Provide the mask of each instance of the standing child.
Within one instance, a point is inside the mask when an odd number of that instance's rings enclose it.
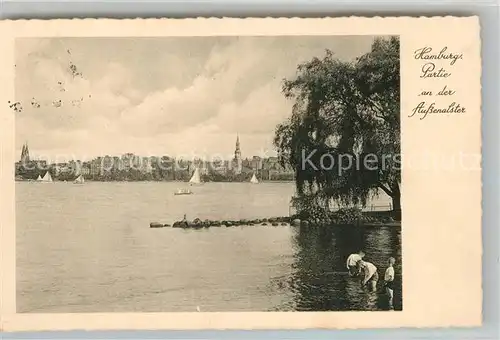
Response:
[[[394,270],[395,258],[390,256],[389,261],[389,265],[385,273],[384,278],[386,293],[388,297],[389,303],[389,309],[393,309],[393,304],[394,282],[394,278],[395,274]]]

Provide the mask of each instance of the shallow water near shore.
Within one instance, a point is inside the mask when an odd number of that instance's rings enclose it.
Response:
[[[149,229],[150,221],[171,223],[186,214],[191,219],[250,219],[288,215],[290,198],[294,192],[293,183],[209,183],[191,188],[193,195],[173,196],[174,191],[187,185],[173,182],[87,183],[78,186],[71,183],[37,183],[17,182],[16,187],[17,268],[17,312],[161,312],[190,311],[280,311],[387,310],[384,293],[368,293],[362,289],[358,280],[347,275],[345,259],[352,252],[364,248],[367,260],[377,265],[382,280],[388,256],[397,257],[396,276],[395,309],[401,309],[401,233],[398,227],[340,227],[324,229],[308,229],[285,226],[246,226],[189,230],[167,228]]]

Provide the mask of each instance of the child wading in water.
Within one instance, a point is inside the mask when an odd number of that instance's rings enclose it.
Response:
[[[364,278],[362,282],[362,286],[368,285],[369,290],[373,291],[372,292],[376,291],[376,288],[379,277],[377,270],[377,267],[372,263],[361,260],[358,262],[360,267],[364,272]]]
[[[347,260],[347,268],[349,271],[349,275],[352,276],[356,276],[359,274],[360,270],[359,263],[363,258],[365,255],[363,251],[358,252],[360,253],[355,253],[350,255]]]
[[[388,297],[389,305],[389,309],[393,309],[393,304],[394,282],[394,278],[395,274],[394,270],[395,258],[391,257],[389,259],[389,266],[386,270],[384,277],[385,287],[386,293]]]

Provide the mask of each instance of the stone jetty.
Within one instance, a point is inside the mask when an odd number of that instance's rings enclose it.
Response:
[[[254,219],[250,220],[246,219],[234,220],[210,220],[206,219],[204,220],[197,218],[193,220],[189,220],[185,219],[178,221],[174,222],[172,225],[168,224],[163,224],[159,222],[150,222],[150,228],[162,228],[166,227],[190,229],[197,229],[213,227],[224,227],[247,226],[257,226],[261,225],[284,226],[289,225],[290,221],[291,221],[290,217],[272,217],[274,218]]]
[[[167,227],[187,229],[198,229],[214,227],[225,227],[227,228],[239,226],[265,226],[274,227],[283,226],[306,227],[329,226],[360,226],[373,227],[388,226],[401,227],[401,221],[395,221],[389,217],[379,217],[363,216],[362,219],[352,222],[334,220],[329,218],[321,220],[316,219],[301,219],[294,217],[276,217],[250,220],[246,219],[234,220],[212,220],[196,218],[193,220],[188,220],[185,218],[172,224],[163,224],[159,222],[150,222],[150,228],[162,228]]]

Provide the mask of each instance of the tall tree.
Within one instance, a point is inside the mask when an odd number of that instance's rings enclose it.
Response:
[[[342,205],[366,204],[367,198],[381,190],[388,194],[393,200],[393,208],[398,216],[401,210],[400,201],[400,86],[399,63],[399,38],[391,37],[387,39],[379,38],[374,40],[371,51],[351,62],[339,61],[329,49],[322,59],[315,58],[298,66],[296,77],[283,83],[283,94],[294,102],[291,115],[287,121],[277,126],[274,143],[278,150],[282,164],[289,164],[296,169],[296,184],[299,195],[313,195],[320,198],[327,204],[332,200]]]

